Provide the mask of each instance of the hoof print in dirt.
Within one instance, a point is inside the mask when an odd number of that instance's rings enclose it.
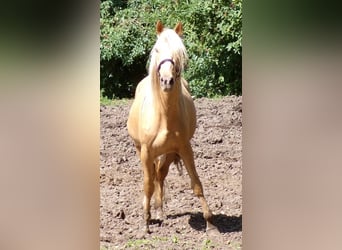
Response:
[[[124,211],[121,209],[116,215],[115,217],[120,219],[124,220],[126,216],[125,215]]]

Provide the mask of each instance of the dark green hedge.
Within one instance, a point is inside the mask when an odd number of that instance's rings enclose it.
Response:
[[[101,26],[100,30],[101,40],[101,89],[104,96],[112,98],[132,97],[137,84],[147,73],[147,63],[150,51],[156,40],[155,27],[157,20],[161,20],[165,26],[173,28],[179,20],[183,23],[184,33],[184,43],[188,51],[189,59],[189,65],[183,76],[189,81],[192,94],[198,97],[204,96],[209,97],[232,94],[240,95],[242,90],[242,64],[242,48],[241,44],[242,32],[242,0],[226,1],[222,0],[210,1],[189,1],[141,0],[120,1],[116,0],[101,1]]]

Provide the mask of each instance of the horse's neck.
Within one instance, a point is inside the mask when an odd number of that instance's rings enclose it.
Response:
[[[165,92],[159,88],[155,88],[154,98],[154,102],[156,110],[163,116],[167,119],[171,120],[179,115],[180,109],[180,104],[182,96],[181,88],[182,89],[180,79],[179,82],[176,82],[174,88],[171,92]]]

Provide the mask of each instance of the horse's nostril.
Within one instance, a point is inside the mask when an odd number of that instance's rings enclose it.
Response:
[[[174,84],[174,80],[173,77],[169,77],[171,78],[167,77],[163,78],[164,77],[160,77],[160,81],[163,85],[167,85],[172,86]]]

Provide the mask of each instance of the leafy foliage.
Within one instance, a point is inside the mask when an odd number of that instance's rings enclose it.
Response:
[[[156,40],[155,23],[160,20],[168,27],[172,27],[179,21],[183,22],[184,32],[183,39],[189,55],[189,65],[183,76],[189,81],[192,94],[198,97],[205,96],[210,97],[231,94],[241,94],[241,79],[242,47],[241,43],[242,35],[242,0],[185,1],[175,0],[171,1],[157,0],[130,0],[126,1],[114,0],[102,0],[100,10],[101,64],[101,84],[102,94],[110,98],[117,97],[132,97],[137,84],[147,73],[147,63],[150,51]]]

